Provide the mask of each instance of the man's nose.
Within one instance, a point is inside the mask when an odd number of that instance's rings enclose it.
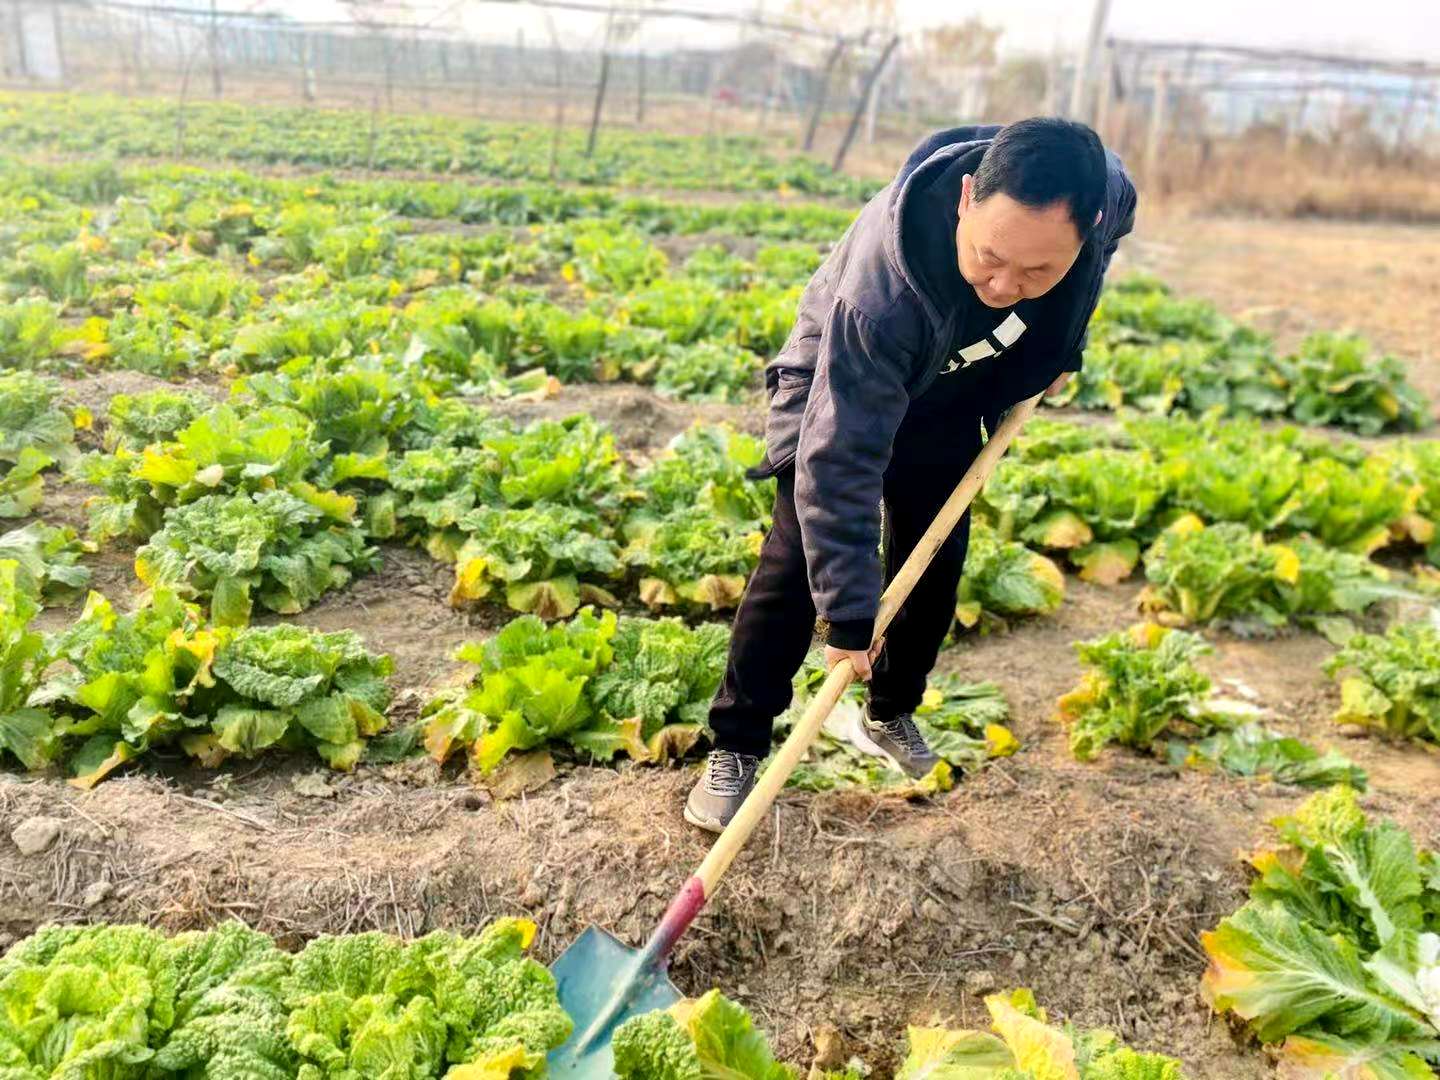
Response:
[[[1016,279],[1012,275],[1005,273],[998,273],[991,278],[989,285],[991,292],[1001,297],[1011,297],[1018,294]]]

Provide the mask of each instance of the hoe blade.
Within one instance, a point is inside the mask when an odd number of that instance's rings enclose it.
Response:
[[[683,998],[661,967],[644,965],[641,951],[627,946],[607,932],[591,925],[550,967],[557,982],[560,1003],[576,1025],[570,1039],[548,1055],[549,1076],[569,1080],[610,1080],[614,1076],[611,1037],[620,1023],[640,1014],[669,1007]]]

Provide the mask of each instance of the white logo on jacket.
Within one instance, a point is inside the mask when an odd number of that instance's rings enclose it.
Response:
[[[968,367],[981,360],[998,355],[1015,343],[1026,330],[1026,324],[1013,312],[985,338],[958,350],[958,358],[952,358],[940,374],[949,374]],[[991,343],[991,338],[1000,345],[998,349]]]

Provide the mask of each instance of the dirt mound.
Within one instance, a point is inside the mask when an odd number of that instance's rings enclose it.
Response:
[[[976,1023],[984,992],[1027,983],[1060,1014],[1119,1028],[1140,1044],[1186,1049],[1196,1064],[1216,1054],[1193,990],[1202,964],[1194,935],[1241,901],[1242,877],[1227,847],[1244,829],[1223,786],[1188,780],[1184,815],[1162,812],[1149,790],[1160,778],[1141,762],[1113,771],[1014,764],[984,774],[943,800],[918,806],[858,795],[787,798],[757,835],[676,955],[675,980],[688,992],[719,984],[754,1009],[790,1059],[803,1060],[814,1027],[835,1024],[854,1050],[882,1068],[893,1063],[905,1023],[941,1018]],[[294,945],[318,932],[380,929],[410,935],[436,927],[472,928],[499,914],[527,912],[540,923],[539,954],[548,960],[592,921],[638,943],[704,850],[705,839],[682,824],[677,812],[690,776],[677,771],[577,769],[557,784],[519,801],[495,804],[460,780],[445,780],[427,763],[339,779],[271,761],[195,785],[193,772],[118,778],[87,795],[48,781],[0,778],[0,832],[42,813],[65,821],[59,840],[41,855],[22,856],[10,843],[0,844],[0,927],[13,938],[45,921],[136,920],[181,930],[236,916]],[[1236,1058],[1210,1077],[1261,1075]]]

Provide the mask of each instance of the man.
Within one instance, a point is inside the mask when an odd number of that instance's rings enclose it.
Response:
[[[1133,223],[1135,192],[1120,163],[1089,128],[1066,120],[1035,118],[1010,125],[959,128],[936,134],[916,148],[893,182],[871,200],[808,284],[787,344],[767,369],[766,459],[755,475],[777,477],[773,524],[736,616],[726,673],[709,711],[715,746],[684,810],[688,822],[720,831],[740,807],[770,746],[772,722],[790,703],[793,681],[819,621],[827,666],[847,657],[869,686],[868,701],[851,737],[863,749],[887,758],[912,777],[924,776],[938,761],[911,719],[950,624],[968,540],[968,514],[939,552],[890,626],[885,642],[871,642],[882,581],[892,577],[972,461],[1001,412],[1047,388],[1054,393],[1080,365],[1086,331],[1112,254]]]

